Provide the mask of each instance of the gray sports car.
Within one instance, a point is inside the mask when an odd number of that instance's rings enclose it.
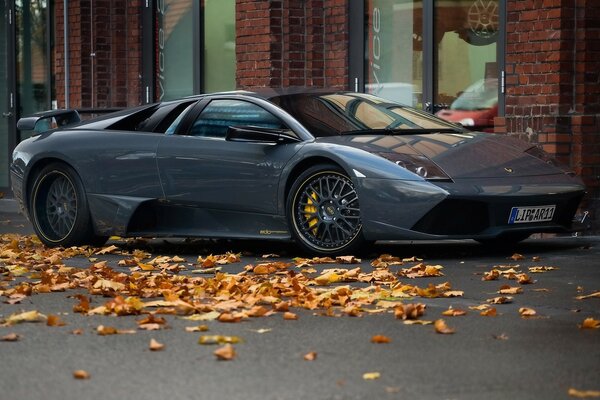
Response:
[[[245,91],[209,94],[137,107],[81,122],[76,111],[62,110],[42,113],[19,120],[19,128],[42,132],[20,143],[14,151],[11,170],[12,190],[43,243],[52,247],[104,243],[110,235],[129,236],[180,236],[185,237],[291,239],[313,254],[334,255],[351,252],[366,241],[408,239],[441,239],[470,238],[480,241],[521,241],[536,232],[568,232],[585,189],[582,181],[536,146],[504,135],[473,133],[421,111],[366,94],[346,92],[279,92],[272,90],[259,93]]]

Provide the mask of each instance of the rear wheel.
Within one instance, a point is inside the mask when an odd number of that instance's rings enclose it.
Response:
[[[49,246],[61,246],[66,247],[84,244],[92,244],[97,245],[105,243],[108,238],[95,235],[92,227],[91,220],[84,189],[79,177],[71,167],[61,163],[52,163],[43,168],[36,176],[32,187],[30,199],[30,213],[34,229],[42,242]]]
[[[306,250],[314,254],[335,256],[354,251],[364,243],[358,196],[353,183],[341,168],[333,165],[318,165],[310,168],[302,173],[293,184],[287,200],[287,214],[292,233],[297,243]]]

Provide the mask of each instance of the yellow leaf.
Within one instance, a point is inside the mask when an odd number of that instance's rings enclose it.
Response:
[[[381,374],[378,372],[368,372],[363,374],[363,379],[366,380],[375,380],[380,378]]]
[[[186,327],[185,328],[186,332],[204,332],[209,330],[209,327],[206,325],[198,325],[200,326]]]
[[[427,320],[405,320],[402,322],[406,325],[429,325],[433,324],[433,321]]]
[[[26,322],[39,322],[47,320],[47,317],[43,314],[42,314],[35,310],[30,311],[17,314],[13,314],[5,321],[9,325]]]
[[[198,343],[202,345],[225,344],[230,343],[228,344],[233,344],[240,343],[241,339],[237,336],[212,335],[202,335],[199,339]]]
[[[519,309],[519,314],[522,315],[520,316],[525,318],[528,317],[534,316],[537,314],[535,310],[531,308],[522,307],[520,308]]]
[[[584,295],[575,297],[575,299],[580,300],[591,298],[600,298],[600,291],[588,295]]]
[[[207,321],[216,320],[221,314],[220,312],[216,311],[212,311],[202,314],[193,314],[182,318],[187,320],[196,321]]]
[[[600,329],[600,321],[590,317],[591,318],[586,318],[580,326],[581,329]]]

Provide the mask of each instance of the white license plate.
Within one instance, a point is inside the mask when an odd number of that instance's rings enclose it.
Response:
[[[523,207],[512,207],[510,215],[508,222],[510,224],[529,223],[542,222],[552,221],[554,215],[556,207],[555,205],[547,205],[543,206]]]

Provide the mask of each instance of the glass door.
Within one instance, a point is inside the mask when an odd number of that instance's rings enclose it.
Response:
[[[434,84],[433,111],[442,118],[459,123],[471,129],[493,131],[494,119],[498,114],[499,74],[497,54],[500,34],[500,7],[499,0],[457,0],[453,1],[436,1],[434,12]]]
[[[14,125],[14,97],[11,90],[10,67],[12,58],[9,44],[13,36],[11,31],[13,19],[11,7],[9,3],[4,1],[0,3],[0,114],[0,192],[4,192],[8,186],[8,175],[9,155],[12,149],[11,130],[11,126]]]

